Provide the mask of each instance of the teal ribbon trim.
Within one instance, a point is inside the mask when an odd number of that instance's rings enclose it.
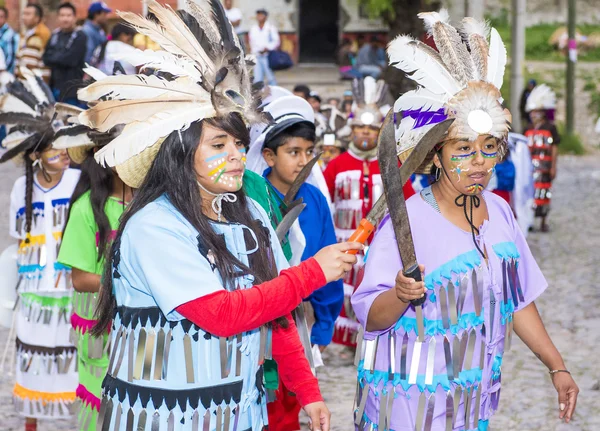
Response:
[[[33,265],[23,265],[18,268],[18,273],[21,274],[29,273],[42,272],[45,268],[45,266],[40,266],[38,263]],[[53,266],[55,271],[70,271],[71,267],[64,265],[60,263],[56,262]]]
[[[444,279],[448,280],[452,279],[452,275],[466,273],[481,265],[481,258],[477,250],[473,250],[456,257],[450,261],[442,265],[425,276],[424,282],[427,289],[430,290],[434,290],[435,286],[444,284]]]
[[[466,313],[460,316],[457,325],[450,325],[450,332],[455,335],[462,329],[469,329],[475,327],[479,327],[485,322],[485,309],[482,308],[482,311],[480,316],[473,312],[471,313]],[[443,326],[443,320],[430,320],[424,317],[425,334],[431,336],[440,335],[442,336],[446,334],[446,330]],[[399,331],[401,327],[407,334],[413,332],[417,336],[417,325],[416,318],[402,316],[397,322],[394,328],[395,331]]]
[[[482,377],[482,370],[478,367],[461,371],[458,376],[451,382],[448,378],[447,374],[434,375],[432,385],[425,385],[425,375],[418,375],[416,385],[422,393],[426,389],[431,393],[435,392],[437,387],[440,386],[446,391],[451,390],[451,383],[453,383],[462,387],[468,384],[472,385],[481,383]],[[364,361],[360,361],[358,368],[358,377],[359,381],[365,381],[376,387],[373,390],[376,396],[379,393],[376,389],[383,381],[384,387],[387,383],[391,382],[393,386],[401,386],[406,393],[412,385],[406,380],[401,380],[399,373],[395,373],[393,380],[389,380],[389,371],[374,370],[373,372],[364,369]]]
[[[496,355],[493,362],[492,369],[492,379],[496,379],[500,377],[501,371],[501,367],[503,359],[504,358],[500,355]]]
[[[492,246],[495,253],[499,258],[504,260],[515,259],[520,259],[520,254],[514,242],[502,242],[504,243],[499,243]]]
[[[504,325],[513,320],[513,315],[515,310],[514,303],[511,301],[507,302],[509,303],[504,303],[504,301],[500,301],[501,322],[503,326]]]

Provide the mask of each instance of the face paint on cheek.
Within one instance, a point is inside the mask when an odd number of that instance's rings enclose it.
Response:
[[[367,140],[364,140],[361,145],[362,145],[362,148],[365,149],[367,148],[369,144]]]
[[[246,164],[246,159],[247,161],[246,154],[246,150],[247,149],[243,148],[239,150],[242,155],[241,160],[245,168]]]
[[[462,167],[463,162],[472,159],[476,153],[474,150],[473,152],[468,154],[462,155],[452,155],[450,160],[454,167],[451,171],[457,174],[457,182],[460,182],[462,174],[471,170],[470,169]]]
[[[61,152],[57,151],[52,151],[54,152],[49,152],[49,155],[47,159],[46,158],[46,163],[51,164],[56,164],[60,163],[61,159]]]

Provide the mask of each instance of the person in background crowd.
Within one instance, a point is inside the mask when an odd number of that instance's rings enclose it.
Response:
[[[233,7],[233,0],[224,0],[223,2],[225,13],[228,19],[231,23],[235,31],[239,38],[240,43],[246,52],[245,42],[242,28],[241,27],[241,23],[243,16],[242,12],[239,8]]]
[[[250,28],[249,37],[251,51],[256,57],[256,65],[254,69],[254,82],[259,82],[263,81],[269,85],[276,85],[275,76],[269,65],[268,53],[278,48],[280,44],[280,39],[279,34],[275,26],[267,21],[268,13],[266,9],[258,9],[256,12],[256,23]]]
[[[85,59],[85,63],[90,63],[95,50],[101,45],[105,43],[107,39],[104,28],[108,19],[108,14],[113,11],[103,2],[93,2],[88,9],[88,18],[82,26],[82,31],[87,35],[87,41]]]
[[[14,73],[16,61],[16,54],[18,50],[19,42],[19,35],[8,25],[7,20],[9,15],[6,7],[2,6],[0,9],[0,48],[4,54],[6,66],[6,70],[11,73]]]
[[[527,100],[529,96],[537,84],[536,79],[530,79],[527,84],[521,96],[520,103],[520,114],[522,121],[522,125],[524,131],[531,127],[531,120],[529,112],[526,110]]]
[[[541,232],[549,232],[547,219],[550,208],[552,183],[556,176],[558,153],[558,146],[560,142],[560,136],[556,127],[553,122],[556,105],[556,95],[552,89],[544,83],[535,87],[527,99],[526,110],[529,113],[532,123],[524,135],[528,138],[534,170],[533,178],[535,191],[534,200],[535,217],[541,218]]]
[[[317,149],[322,152],[319,162],[322,169],[325,170],[328,165],[331,161],[335,159],[347,150],[347,147],[342,140],[337,137],[334,133],[325,133],[320,140],[317,145]]]
[[[343,102],[347,101],[349,102],[353,102],[353,94],[351,90],[345,90],[343,94],[342,100]]]
[[[364,42],[358,51],[356,61],[356,68],[363,76],[370,76],[377,80],[380,77],[385,66],[381,61],[378,44],[379,43],[377,38],[373,37],[369,42]]]
[[[308,102],[311,106],[314,112],[314,120],[316,127],[316,132],[317,138],[320,138],[327,128],[327,120],[321,112],[321,104],[322,100],[319,94],[315,91],[311,91],[307,99]]]
[[[16,77],[23,78],[19,68],[24,67],[29,69],[40,76],[47,84],[50,80],[50,70],[43,64],[42,57],[45,48],[51,36],[51,33],[47,26],[42,22],[43,16],[43,8],[39,5],[34,3],[30,3],[23,9],[22,16],[22,21],[25,28],[17,55],[17,60]]]
[[[87,44],[87,35],[80,29],[76,29],[76,10],[72,3],[66,2],[60,5],[58,11],[58,18],[59,28],[53,32],[43,55],[43,61],[51,70],[50,85],[57,101],[77,105],[76,86],[83,77],[84,58]]]
[[[294,87],[293,92],[294,95],[302,98],[306,100],[307,100],[311,92],[310,88],[307,85],[303,84],[299,84]]]
[[[136,50],[133,46],[133,40],[136,32],[132,27],[120,22],[113,27],[111,34],[111,39],[97,48],[91,63],[107,75],[113,75],[116,60],[119,62],[125,74],[136,74],[136,68],[127,62],[127,55],[135,52]]]
[[[331,97],[327,99],[327,104],[330,106],[339,107],[340,103],[340,99],[338,98]]]
[[[356,60],[356,54],[353,48],[353,44],[349,39],[345,38],[340,45],[337,50],[336,57],[336,62],[339,68],[340,76],[341,79],[346,79],[361,78],[362,74],[357,70],[355,66]]]
[[[341,112],[348,118],[352,111],[352,101],[344,100],[343,99],[341,106]]]

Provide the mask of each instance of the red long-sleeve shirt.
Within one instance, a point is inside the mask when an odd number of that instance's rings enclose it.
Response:
[[[286,329],[278,327],[273,329],[273,359],[277,362],[281,379],[288,388],[296,394],[302,406],[322,400],[317,380],[310,369],[295,325],[289,314],[301,301],[327,282],[323,272],[315,259],[311,258],[296,266],[282,271],[279,276],[272,280],[250,288],[231,292],[224,290],[202,297],[181,305],[176,309],[180,314],[211,334],[226,337],[254,329],[281,316],[287,316],[290,326]]]

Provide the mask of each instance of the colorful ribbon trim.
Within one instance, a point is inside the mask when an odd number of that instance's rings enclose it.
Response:
[[[71,324],[74,329],[78,331],[83,335],[90,331],[97,322],[97,320],[86,319],[82,317],[76,313],[71,314]]]
[[[434,290],[435,286],[444,284],[444,279],[449,280],[453,279],[453,274],[459,274],[466,273],[481,265],[481,258],[477,250],[474,249],[458,256],[437,268],[430,273],[426,275],[424,280],[426,288],[430,290]]]
[[[504,260],[515,259],[520,259],[520,254],[514,242],[502,242],[504,243],[499,243],[492,246],[494,251],[499,258]]]
[[[450,325],[450,331],[454,336],[462,329],[468,329],[481,326],[485,320],[485,311],[482,307],[482,312],[479,317],[475,312],[463,314],[459,317],[457,325]],[[439,335],[444,336],[447,332],[443,325],[443,320],[430,320],[424,317],[425,334],[431,336]],[[402,316],[397,322],[394,328],[395,332],[402,328],[407,333],[413,332],[417,336],[417,325],[416,318]]]
[[[80,383],[75,392],[77,398],[82,400],[83,403],[87,406],[91,406],[94,410],[99,411],[101,402],[102,401],[81,384]]]
[[[71,304],[71,297],[69,296],[56,297],[50,296],[46,296],[34,293],[28,293],[21,293],[21,299],[25,304],[30,305],[34,303],[40,304],[44,307],[57,307],[63,309],[70,308]]]
[[[55,392],[57,393],[47,392],[35,391],[27,389],[17,383],[16,383],[13,390],[13,395],[23,400],[42,400],[43,404],[50,402],[62,401],[67,402],[74,402],[76,397],[76,392]]]

